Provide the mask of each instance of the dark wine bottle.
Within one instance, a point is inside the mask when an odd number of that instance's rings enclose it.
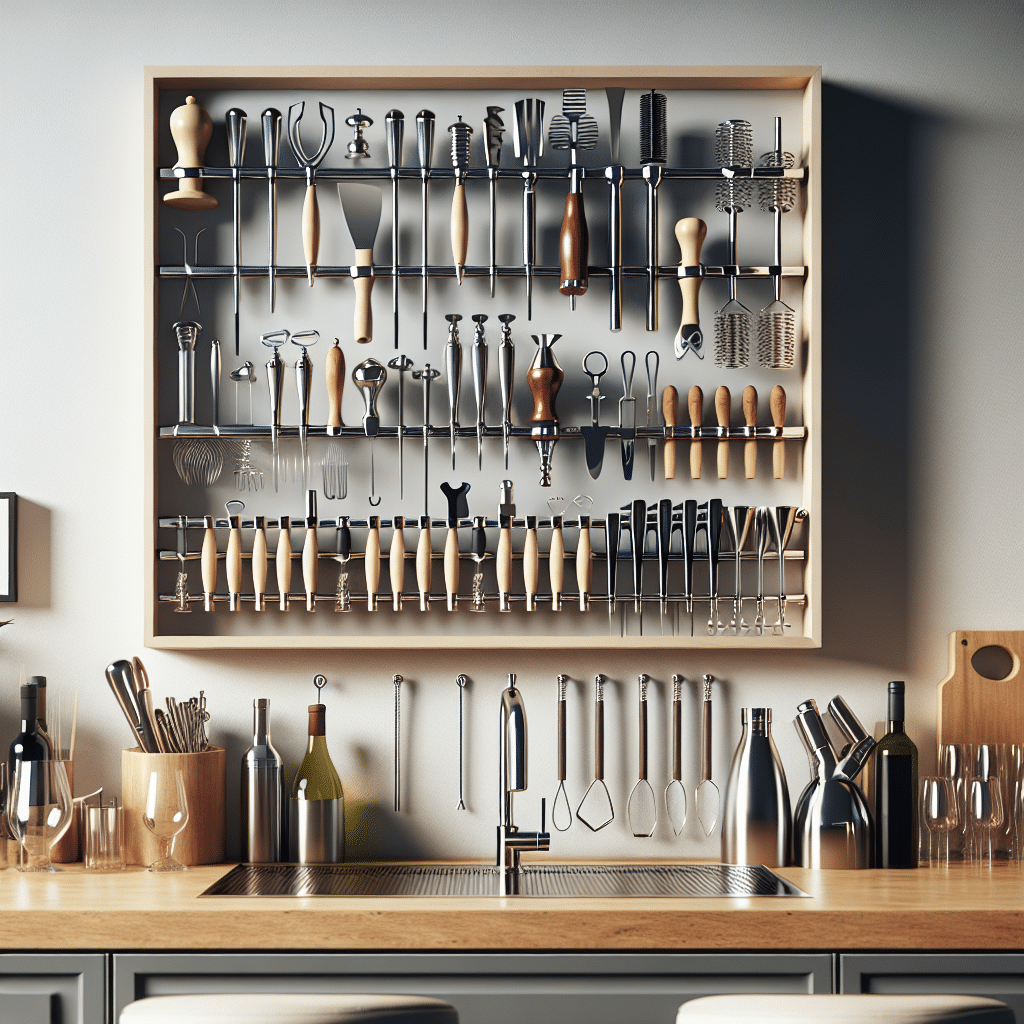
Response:
[[[12,783],[19,763],[25,761],[40,761],[52,758],[51,748],[47,739],[39,732],[38,721],[37,687],[32,683],[20,687],[21,705],[21,730],[10,745],[8,765],[9,778]]]
[[[32,676],[29,683],[35,686],[36,690],[37,710],[37,733],[46,743],[50,750],[50,757],[59,759],[59,752],[55,752],[54,744],[49,732],[49,727],[47,719],[47,680],[45,676]]]
[[[893,681],[888,684],[888,706],[886,732],[876,747],[874,756],[876,848],[876,868],[916,868],[918,863],[918,750],[905,731],[905,682]]]

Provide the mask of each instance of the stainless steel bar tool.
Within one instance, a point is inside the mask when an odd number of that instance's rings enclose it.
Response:
[[[559,423],[555,403],[564,379],[564,372],[558,362],[552,347],[561,338],[560,334],[532,335],[537,348],[527,374],[527,379],[534,402],[534,409],[531,419],[531,436],[537,449],[540,461],[540,486],[545,487],[551,486],[553,452],[559,437]]]
[[[774,523],[767,508],[759,507],[756,511],[754,524],[758,582],[756,600],[756,614],[754,622],[754,627],[759,635],[763,635],[765,624],[764,564],[765,556],[769,542],[772,538]]]
[[[463,318],[458,314],[448,314],[445,318],[449,324],[448,338],[444,347],[445,366],[450,412],[450,420],[449,425],[452,469],[455,470],[456,446],[456,438],[459,427],[458,410],[461,387],[462,357],[462,347],[459,337],[458,322]]]
[[[432,160],[435,122],[435,116],[430,110],[424,109],[419,112],[416,117],[417,152],[420,170],[421,188],[421,292],[423,323],[423,347],[427,349],[428,322],[427,317],[428,251],[428,184]]]
[[[388,361],[387,367],[398,372],[398,405],[397,409],[398,417],[397,431],[398,447],[398,458],[400,489],[400,499],[404,497],[404,438],[405,434],[404,415],[404,374],[412,369],[414,363],[403,354]]]
[[[183,256],[182,261],[185,274],[185,284],[179,310],[179,316],[183,316],[189,295],[192,295],[196,308],[197,313],[201,315],[201,309],[199,299],[194,280],[195,269],[194,265],[198,265],[198,243],[200,235],[205,232],[206,228],[202,228],[196,233],[194,241],[194,251],[193,262],[190,263],[188,255],[188,240],[184,232],[179,228],[174,229],[182,236],[183,250]]]
[[[222,363],[221,344],[218,338],[214,338],[211,343],[210,360],[211,414],[211,425],[216,429],[220,421],[220,381],[222,373]]]
[[[552,806],[551,823],[557,831],[566,831],[572,824],[572,813],[565,787],[566,767],[566,687],[569,677],[560,673],[557,677],[558,692],[557,707],[557,759],[559,784]]]
[[[306,610],[311,613],[315,611],[316,600],[319,578],[319,555],[317,531],[318,526],[317,503],[317,493],[315,489],[306,490],[306,503],[305,532],[301,559],[303,583],[306,599]]]
[[[268,107],[261,114],[262,138],[268,190],[267,199],[268,274],[270,312],[274,313],[276,302],[276,262],[277,240],[277,172],[282,131],[282,113],[275,108]]]
[[[243,162],[246,140],[247,115],[242,109],[232,107],[225,115],[228,152],[228,163],[232,173],[232,250],[233,254],[232,279],[235,345],[235,356],[239,355],[240,348],[239,327],[241,242],[241,180],[239,172]]]
[[[486,424],[485,415],[488,360],[488,347],[484,336],[485,324],[488,317],[484,314],[476,314],[471,317],[475,325],[474,338],[471,349],[471,363],[474,393],[476,404],[476,426],[478,457],[478,469],[482,469],[483,455],[483,441]]]
[[[346,118],[344,123],[352,129],[353,137],[346,147],[345,159],[365,159],[370,157],[369,145],[364,136],[364,131],[373,124],[372,118],[362,113],[361,107],[357,107],[356,113]]]
[[[670,561],[672,537],[675,528],[674,515],[671,499],[660,499],[657,508],[657,550],[659,574],[659,610],[662,632],[664,634],[664,618],[669,609],[668,598],[668,574]]]
[[[712,780],[712,684],[715,678],[710,674],[704,674],[702,678],[703,684],[703,694],[701,724],[700,779],[695,795],[698,817],[706,836],[710,836],[715,829],[720,807],[720,793],[718,787]]]
[[[486,608],[483,573],[482,569],[483,563],[489,556],[487,550],[487,540],[485,526],[485,519],[482,515],[473,518],[473,527],[471,533],[471,548],[469,554],[476,566],[476,570],[472,582],[472,603],[469,610],[473,612],[484,612]]]
[[[391,228],[392,270],[391,282],[394,329],[394,345],[397,351],[399,344],[399,268],[400,264],[399,241],[399,169],[403,162],[404,116],[401,110],[393,109],[388,111],[385,117],[385,130],[391,185],[392,211]]]
[[[494,298],[497,273],[496,258],[496,189],[503,137],[504,125],[499,115],[505,109],[495,106],[488,106],[483,125],[485,158],[489,188],[489,277],[490,297]]]
[[[627,514],[623,519],[622,524],[630,533],[630,557],[632,576],[634,612],[641,616],[641,634],[642,632],[642,606],[644,549],[647,530],[647,506],[643,499],[637,499],[621,507]]]
[[[709,572],[708,587],[710,610],[707,630],[709,635],[716,635],[724,632],[725,626],[719,615],[718,571],[723,513],[723,507],[720,499],[711,499],[698,505],[696,533],[704,532],[706,545]]]
[[[623,396],[619,401],[619,431],[623,472],[624,479],[628,481],[632,479],[635,448],[636,426],[636,401],[632,394],[632,383],[636,362],[636,353],[630,350],[625,350],[620,357],[620,363],[623,385]]]
[[[302,464],[301,470],[303,492],[308,491],[309,466],[308,461],[308,437],[309,405],[312,383],[312,363],[308,356],[307,349],[319,340],[319,333],[315,330],[309,329],[291,335],[290,341],[301,348],[301,354],[295,365],[296,384],[298,395],[300,456]]]
[[[647,689],[649,678],[648,674],[642,673],[638,675],[639,691],[638,724],[639,734],[638,745],[639,767],[639,778],[630,795],[628,803],[628,819],[633,836],[638,838],[653,836],[657,823],[657,805],[654,792],[648,780],[648,714]]]
[[[687,818],[687,804],[686,793],[681,781],[682,686],[686,679],[682,675],[672,674],[673,693],[671,715],[671,771],[672,777],[665,790],[665,799],[674,833],[677,837],[681,833]]]
[[[279,433],[281,424],[284,378],[284,364],[280,354],[280,348],[290,340],[290,332],[284,329],[261,335],[261,343],[272,350],[272,355],[266,364],[270,406],[272,458],[272,475],[275,492],[279,490],[280,467]]]
[[[453,262],[458,283],[462,283],[468,247],[469,228],[468,217],[468,208],[465,191],[465,172],[469,167],[471,140],[473,129],[459,116],[457,122],[449,126],[451,136],[451,156],[455,183],[452,202],[450,231]]]
[[[696,526],[698,510],[698,504],[695,499],[688,499],[674,507],[680,514],[679,527],[681,531],[684,568],[684,579],[683,594],[686,610],[690,617],[690,635],[693,636],[693,571],[696,541]]]
[[[400,710],[400,688],[403,681],[403,676],[397,673],[393,675],[394,697],[394,812],[399,812],[401,808],[401,749]]]
[[[623,177],[623,169],[620,163],[620,136],[622,107],[625,89],[620,87],[609,87],[605,89],[609,112],[610,166],[606,167],[604,173],[609,189],[608,224],[610,279],[609,306],[609,324],[612,331],[622,330],[622,237],[621,188]]]
[[[749,629],[742,615],[743,596],[742,591],[741,552],[754,521],[756,508],[747,506],[731,506],[724,509],[733,547],[734,563],[733,614],[731,626],[735,635],[739,635]]]
[[[510,597],[511,593],[512,551],[511,532],[516,510],[514,499],[514,488],[512,480],[503,480],[500,485],[500,496],[498,510],[499,534],[495,557],[499,600],[499,612],[507,613],[511,611]]]
[[[423,408],[422,442],[423,448],[424,480],[424,514],[429,514],[429,444],[430,418],[430,387],[433,380],[440,376],[439,372],[426,363],[422,370],[416,370],[412,372],[413,379],[422,382]]]
[[[518,101],[514,104],[514,156],[523,161],[523,191],[522,224],[523,261],[526,284],[527,320],[532,319],[533,272],[536,259],[536,167],[538,159],[543,156],[544,136],[543,128],[544,100],[531,98]]]
[[[345,613],[351,611],[351,594],[349,582],[348,564],[351,558],[351,536],[349,524],[349,517],[343,515],[338,518],[338,524],[336,530],[336,552],[334,560],[339,564],[339,571],[335,594],[334,613]]]
[[[768,514],[774,521],[772,525],[775,537],[778,565],[779,586],[778,611],[778,618],[773,630],[773,635],[783,635],[787,625],[786,620],[785,553],[795,524],[802,521],[808,515],[805,509],[788,506],[776,506],[768,509]]]
[[[657,191],[662,179],[662,166],[667,160],[667,137],[666,98],[664,94],[652,90],[640,97],[640,160],[644,180],[646,184],[646,287],[647,295],[646,318],[646,330],[653,331],[658,330],[658,279],[659,251],[658,238],[659,228]]]
[[[510,325],[515,319],[514,314],[499,314],[498,320],[502,323],[501,334],[498,349],[498,359],[499,381],[503,413],[502,427],[504,452],[504,468],[508,470],[509,444],[511,425],[511,413],[514,382],[514,346]]]
[[[289,144],[296,162],[305,169],[306,189],[303,207],[302,224],[303,247],[309,286],[312,287],[318,255],[320,236],[320,219],[316,191],[316,172],[333,144],[335,131],[334,109],[320,101],[319,108],[323,129],[320,145],[312,157],[306,154],[301,141],[299,127],[304,112],[305,100],[289,106],[287,127]]]
[[[647,392],[646,423],[649,428],[657,426],[656,422],[657,414],[657,378],[660,360],[657,351],[651,350],[646,355],[645,360],[648,388]],[[651,480],[654,481],[656,476],[656,466],[657,442],[655,436],[648,436],[648,442],[649,464]]]
[[[594,725],[595,761],[595,777],[585,794],[576,812],[577,818],[593,831],[598,831],[610,824],[614,819],[614,810],[610,794],[604,779],[604,700],[603,691],[605,676],[599,673],[595,678],[595,721]]]
[[[594,350],[585,355],[582,366],[584,374],[591,380],[591,391],[587,398],[590,404],[592,417],[592,425],[580,427],[585,443],[585,452],[588,470],[591,476],[596,479],[600,474],[602,467],[606,437],[612,428],[599,426],[600,412],[600,403],[604,397],[600,392],[600,382],[608,367],[608,360],[602,351]]]
[[[612,620],[616,606],[616,599],[618,556],[621,527],[621,518],[619,512],[609,512],[605,518],[605,556],[606,578],[606,595],[608,610],[609,626]]]
[[[370,357],[358,364],[353,371],[352,376],[353,381],[360,390],[365,404],[365,409],[362,421],[365,436],[370,439],[371,492],[369,498],[370,505],[375,507],[381,503],[381,497],[376,497],[373,440],[379,433],[380,419],[376,404],[380,392],[387,378],[387,371],[383,363]]]
[[[173,325],[178,351],[178,424],[195,423],[195,347],[198,335],[202,329],[201,325],[193,321],[181,321]]]
[[[467,809],[464,800],[463,788],[464,774],[464,692],[469,683],[469,678],[464,674],[459,674],[456,679],[459,690],[459,801],[456,809],[464,811]]]

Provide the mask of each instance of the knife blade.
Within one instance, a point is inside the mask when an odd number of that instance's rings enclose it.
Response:
[[[595,480],[600,474],[603,463],[605,442],[611,427],[599,427],[600,403],[604,397],[600,392],[600,380],[607,371],[608,361],[603,352],[593,350],[583,358],[583,373],[591,379],[592,389],[588,399],[591,406],[592,426],[580,428],[585,441],[585,449],[588,471]]]
[[[624,479],[630,481],[632,477],[636,431],[636,401],[632,394],[632,381],[636,363],[636,354],[629,349],[622,353],[620,362],[623,384],[623,396],[619,401],[619,431]],[[628,408],[629,426],[627,426],[627,406]]]

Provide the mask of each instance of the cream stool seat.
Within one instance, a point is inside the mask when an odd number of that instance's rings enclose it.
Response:
[[[138,1000],[125,1007],[120,1016],[120,1024],[458,1024],[458,1013],[448,1002],[426,997],[397,995],[281,993],[201,993],[149,997]]]
[[[770,1022],[806,1022],[816,1024],[1015,1024],[1014,1014],[1006,1004],[989,998],[952,995],[802,994],[745,994],[702,997],[684,1003],[677,1012],[677,1024],[766,1024]]]

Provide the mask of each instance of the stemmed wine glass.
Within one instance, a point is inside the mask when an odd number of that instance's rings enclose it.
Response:
[[[992,867],[992,835],[994,830],[1003,827],[1005,820],[1001,781],[997,776],[973,777],[969,783],[968,798],[968,813],[971,824],[972,844],[972,859],[979,867]]]
[[[955,783],[953,779],[943,776],[924,776],[921,781],[921,804],[923,820],[929,834],[929,866],[949,867],[949,834],[958,827],[960,819]],[[941,837],[943,841],[936,852],[936,837]]]
[[[18,870],[30,872],[56,872],[61,870],[51,863],[51,848],[65,833],[71,822],[73,803],[65,766],[61,760],[41,760],[16,762],[14,776],[9,785],[7,808],[11,834],[21,843],[22,851],[19,857]]]
[[[160,842],[162,855],[148,867],[149,871],[184,871],[188,868],[173,857],[174,838],[186,827],[189,817],[188,806],[182,770],[177,769],[151,772],[143,821],[146,826]]]

